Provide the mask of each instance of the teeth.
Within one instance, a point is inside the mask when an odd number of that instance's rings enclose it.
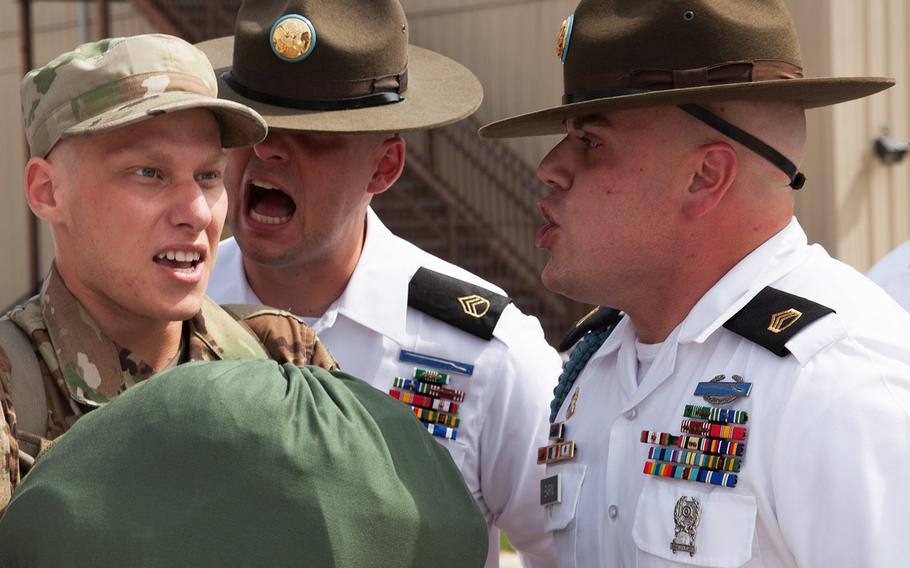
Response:
[[[201,260],[201,253],[194,251],[172,250],[168,250],[157,255],[157,258],[162,260],[166,259],[179,262],[195,262]]]
[[[251,184],[257,186],[258,188],[270,190],[279,190],[279,188],[272,185],[268,183],[257,180],[251,180]]]
[[[277,225],[287,223],[291,218],[290,216],[274,217],[263,215],[251,210],[250,213],[250,217],[254,220],[261,223],[273,225]]]

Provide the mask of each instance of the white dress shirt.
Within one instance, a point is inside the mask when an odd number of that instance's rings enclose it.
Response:
[[[833,259],[819,245],[807,246],[805,234],[795,221],[742,260],[707,292],[666,340],[640,385],[636,384],[636,329],[625,317],[581,372],[571,392],[579,389],[574,415],[565,418],[573,394],[569,394],[556,419],[565,421],[565,439],[577,442],[576,459],[548,466],[547,476],[560,474],[561,502],[547,506],[547,527],[554,532],[558,567],[592,568],[695,566],[732,567],[872,568],[907,565],[910,452],[910,316],[861,274]],[[640,442],[642,430],[679,434],[686,404],[709,405],[694,393],[697,384],[719,375],[739,375],[752,385],[751,395],[734,403],[731,408],[748,411],[746,450],[735,489],[643,474],[650,445]],[[792,354],[781,357],[721,326],[767,285],[830,307],[836,311],[806,326],[785,345]],[[701,507],[694,554],[670,551],[677,526],[673,509],[682,496],[695,498]]]
[[[910,241],[906,241],[882,258],[871,268],[867,274],[870,279],[880,286],[906,310],[910,310]]]
[[[393,386],[393,377],[409,377],[416,365],[399,361],[401,349],[476,366],[472,376],[452,374],[453,387],[467,392],[458,414],[461,420],[456,440],[436,439],[448,449],[488,522],[490,550],[486,567],[499,566],[499,529],[505,530],[527,567],[553,567],[551,538],[544,530],[544,511],[539,504],[539,483],[545,469],[533,460],[537,447],[547,445],[547,420],[552,392],[561,369],[561,358],[545,341],[538,319],[527,316],[510,303],[494,328],[494,338],[487,342],[408,306],[408,281],[421,266],[503,294],[501,289],[460,268],[431,255],[391,233],[370,208],[367,218],[367,233],[362,255],[344,292],[312,326],[346,372],[387,393]],[[222,241],[207,294],[220,303],[261,303],[247,282],[241,262],[241,253],[234,239]],[[445,511],[439,511],[439,523],[445,523]]]

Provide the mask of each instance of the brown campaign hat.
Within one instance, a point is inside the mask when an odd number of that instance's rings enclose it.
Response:
[[[466,67],[437,53],[408,44],[408,24],[399,0],[245,0],[239,10],[234,35],[204,42],[197,46],[209,57],[219,78],[219,96],[256,108],[272,129],[332,133],[400,132],[446,125],[467,117],[479,107],[483,94],[479,81]]]
[[[557,53],[564,63],[564,95],[562,105],[492,123],[480,129],[482,136],[496,138],[564,133],[563,121],[572,117],[623,109],[736,100],[800,101],[808,108],[824,106],[872,95],[893,85],[894,79],[881,77],[804,78],[798,39],[790,16],[781,0],[582,0],[574,13],[564,23],[557,40]]]

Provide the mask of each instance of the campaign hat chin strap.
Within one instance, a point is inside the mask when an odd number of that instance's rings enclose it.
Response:
[[[727,121],[699,105],[693,104],[680,104],[679,108],[709,126],[746,147],[767,160],[787,175],[790,182],[789,186],[796,191],[804,186],[806,180],[805,175],[798,171],[797,166],[782,154],[761,140]]]

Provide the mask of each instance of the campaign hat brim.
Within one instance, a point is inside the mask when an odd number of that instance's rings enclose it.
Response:
[[[412,45],[408,45],[408,87],[402,94],[404,101],[365,108],[339,110],[311,111],[268,104],[240,95],[221,76],[231,68],[233,61],[234,36],[227,36],[196,44],[210,59],[217,77],[219,97],[249,106],[261,114],[271,130],[345,134],[362,134],[411,131],[439,127],[457,122],[473,114],[479,107],[483,99],[483,90],[479,81],[469,69],[451,59],[435,52]]]
[[[788,101],[801,102],[806,109],[827,106],[865,97],[887,89],[895,84],[895,79],[886,77],[846,77],[842,78],[821,78],[787,79],[660,90],[610,97],[598,98],[549,108],[504,119],[487,124],[480,129],[480,134],[487,138],[502,138],[525,137],[565,133],[564,121],[571,118],[614,111],[642,108],[728,101]]]

